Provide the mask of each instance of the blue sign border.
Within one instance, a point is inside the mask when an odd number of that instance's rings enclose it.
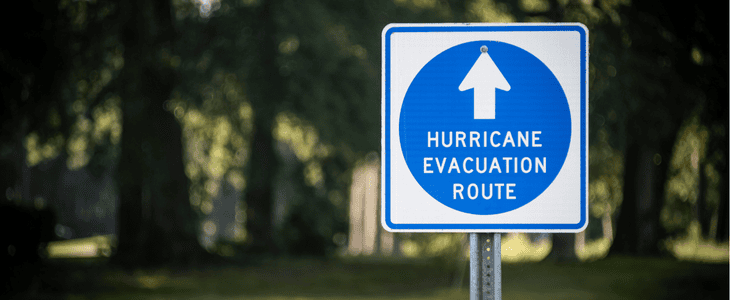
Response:
[[[445,25],[391,24],[383,33],[383,88],[383,140],[382,147],[383,201],[384,211],[381,215],[385,227],[395,231],[448,232],[466,232],[470,230],[489,232],[512,231],[535,232],[575,232],[585,228],[587,224],[587,182],[588,178],[587,161],[587,92],[588,69],[587,28],[583,25],[578,23],[529,25],[477,25],[459,24]],[[566,31],[577,31],[580,35],[581,76],[580,99],[580,148],[581,174],[580,221],[574,224],[542,224],[538,223],[526,224],[460,224],[456,223],[438,224],[396,224],[391,221],[391,152],[390,133],[391,105],[390,92],[391,78],[390,35],[397,32],[519,32],[521,31],[541,31],[545,32]]]

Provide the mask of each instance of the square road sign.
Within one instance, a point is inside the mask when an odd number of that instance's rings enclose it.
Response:
[[[588,220],[588,153],[588,29],[580,23],[547,23],[543,24],[390,24],[382,31],[382,196],[381,222],[386,230],[399,232],[577,232],[586,228]]]

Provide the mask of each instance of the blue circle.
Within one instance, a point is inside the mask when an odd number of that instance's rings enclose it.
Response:
[[[449,207],[462,212],[481,215],[499,214],[519,208],[535,199],[546,190],[554,180],[565,162],[571,137],[571,125],[569,107],[564,91],[554,74],[537,58],[523,49],[503,42],[477,41],[457,45],[439,54],[421,69],[407,90],[400,114],[399,132],[402,151],[409,169],[422,188],[438,201]],[[509,91],[495,90],[495,119],[474,119],[474,89],[460,91],[459,86],[481,54],[480,48],[487,45],[489,55],[510,86]]]

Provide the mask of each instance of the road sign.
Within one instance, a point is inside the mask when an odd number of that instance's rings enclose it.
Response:
[[[587,226],[588,31],[581,23],[557,24],[390,24],[382,32],[382,224],[388,231],[459,232],[578,232]]]

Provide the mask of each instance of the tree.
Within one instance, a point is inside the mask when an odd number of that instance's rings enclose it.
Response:
[[[170,46],[173,35],[170,3],[125,3],[118,6],[114,3],[58,2],[25,2],[17,9],[4,11],[12,14],[3,20],[22,20],[22,24],[6,24],[8,28],[18,28],[8,39],[11,46],[4,48],[2,56],[2,76],[10,83],[3,86],[3,123],[2,137],[3,163],[11,167],[3,176],[3,188],[18,189],[17,178],[23,178],[20,186],[26,187],[20,194],[27,199],[29,184],[22,174],[30,164],[53,157],[64,151],[79,122],[91,119],[95,108],[114,95],[122,96],[123,116],[122,159],[118,178],[121,189],[119,252],[117,259],[132,266],[185,260],[198,249],[187,197],[187,181],[182,165],[182,148],[180,130],[173,116],[162,108],[175,81],[174,72],[159,62],[159,52]],[[49,145],[51,151],[43,151],[41,157],[27,157],[23,144],[31,136],[36,143]],[[120,40],[125,51],[125,65],[120,75],[116,72],[122,66],[111,50]],[[81,151],[96,152],[91,146]]]
[[[277,104],[284,96],[284,81],[277,67],[277,59],[278,47],[274,14],[275,7],[273,1],[265,1],[258,9],[256,27],[253,34],[258,38],[256,56],[250,75],[251,83],[250,94],[255,115],[254,119],[252,139],[252,155],[250,161],[249,185],[244,200],[247,205],[247,222],[246,226],[252,240],[251,248],[253,252],[278,251],[273,239],[274,233],[272,220],[274,189],[274,179],[279,163],[274,148],[273,128],[276,115],[279,109]]]
[[[618,113],[623,122],[626,139],[623,143],[625,159],[623,204],[620,211],[616,239],[610,252],[628,254],[657,254],[662,251],[660,241],[666,236],[659,220],[659,214],[663,204],[668,162],[679,127],[695,106],[727,99],[727,77],[726,64],[727,42],[727,25],[712,24],[716,19],[708,16],[714,9],[702,3],[662,5],[655,3],[641,2],[621,9],[621,21],[627,23],[621,27],[605,28],[604,32],[614,40],[623,40],[623,50],[615,49],[615,60],[609,64],[608,72],[622,74],[616,83],[620,84],[604,95],[623,99],[624,111]],[[698,63],[697,57],[698,45],[708,45],[702,47],[705,55],[718,63]],[[706,92],[715,89],[725,92]]]
[[[160,60],[160,54],[170,47],[175,37],[172,25],[170,4],[125,3],[121,5],[105,1],[95,3],[66,1],[61,3],[27,2],[17,11],[6,11],[26,16],[18,34],[9,38],[13,46],[3,52],[3,75],[12,83],[3,87],[3,113],[13,115],[4,119],[2,146],[10,149],[11,155],[3,155],[3,161],[13,160],[15,166],[7,176],[8,185],[12,187],[29,162],[52,158],[65,150],[73,136],[90,134],[77,132],[80,125],[94,118],[94,109],[116,96],[121,96],[123,116],[122,159],[117,178],[121,189],[119,251],[118,260],[132,266],[188,260],[190,254],[201,250],[197,244],[187,194],[187,181],[182,165],[182,144],[179,127],[172,115],[163,109],[172,87],[176,84],[175,73]],[[28,137],[37,137],[37,143],[50,145],[51,151],[43,151],[41,158],[26,157],[23,145]],[[80,149],[97,159],[101,156],[93,145]],[[116,145],[95,145],[112,148]],[[28,51],[27,47],[41,51]]]
[[[22,189],[23,172],[27,171],[25,150],[22,144],[28,133],[37,132],[41,143],[53,138],[57,132],[67,133],[70,129],[71,121],[66,113],[68,102],[63,97],[68,71],[68,62],[74,51],[68,50],[71,27],[70,21],[63,15],[57,4],[40,1],[26,1],[11,9],[4,10],[3,25],[7,28],[16,28],[6,35],[7,44],[0,53],[0,77],[3,81],[1,110],[3,115],[0,133],[0,158],[3,168],[0,177],[0,187],[4,191],[15,190],[17,197],[30,198],[29,194]],[[51,121],[49,115],[58,116]]]
[[[119,75],[117,86],[122,99],[123,127],[118,179],[120,192],[118,250],[116,259],[126,265],[144,265],[174,263],[188,263],[199,257],[202,250],[197,241],[197,224],[189,203],[188,182],[184,169],[181,129],[174,116],[166,109],[165,104],[177,82],[178,77],[172,66],[160,59],[161,51],[172,51],[177,32],[173,26],[173,11],[169,2],[130,1],[119,5],[117,17],[121,20],[119,38],[125,48],[124,57],[125,65]]]
[[[335,174],[348,167],[346,162],[353,162],[365,153],[377,149],[378,143],[377,127],[379,107],[377,84],[377,57],[379,36],[371,34],[382,29],[378,13],[384,3],[342,3],[338,1],[306,2],[284,1],[265,1],[252,6],[231,7],[230,12],[211,17],[208,28],[220,32],[230,44],[235,44],[235,33],[250,30],[250,38],[239,48],[232,49],[249,55],[248,59],[240,64],[221,65],[220,68],[239,74],[246,84],[245,94],[253,110],[253,127],[250,139],[251,154],[247,168],[247,186],[244,199],[247,211],[247,233],[251,252],[277,252],[283,245],[277,245],[272,220],[275,176],[280,165],[274,152],[276,139],[272,136],[277,116],[283,113],[291,113],[313,127],[323,144],[331,145],[331,156],[327,159],[317,158],[321,169],[329,169]],[[329,180],[326,175],[322,193],[344,189],[340,179]],[[228,27],[221,26],[242,16],[247,15],[256,22],[240,22]],[[223,57],[232,57],[229,49],[215,48]]]
[[[619,216],[616,240],[612,249],[613,253],[656,254],[661,251],[660,242],[666,235],[658,217],[663,206],[669,158],[680,126],[694,108],[708,106],[718,108],[711,110],[716,124],[726,122],[726,103],[717,99],[727,99],[726,41],[727,21],[725,17],[711,17],[712,7],[707,4],[691,3],[675,3],[668,5],[652,2],[631,3],[618,1],[592,1],[590,6],[574,1],[563,2],[549,1],[544,5],[530,5],[498,0],[497,11],[510,12],[516,19],[547,21],[577,21],[586,24],[590,30],[591,65],[590,70],[590,135],[603,137],[590,139],[592,149],[611,147],[624,152],[622,197],[610,197],[613,201],[623,199]],[[559,238],[555,240],[554,251],[567,253],[572,251],[572,242]],[[718,141],[725,141],[725,126],[716,125],[718,129]],[[607,178],[596,178],[592,168],[591,185],[598,180],[605,186]],[[602,208],[615,209],[612,203],[601,203]],[[702,63],[697,62],[703,58],[709,58]]]

